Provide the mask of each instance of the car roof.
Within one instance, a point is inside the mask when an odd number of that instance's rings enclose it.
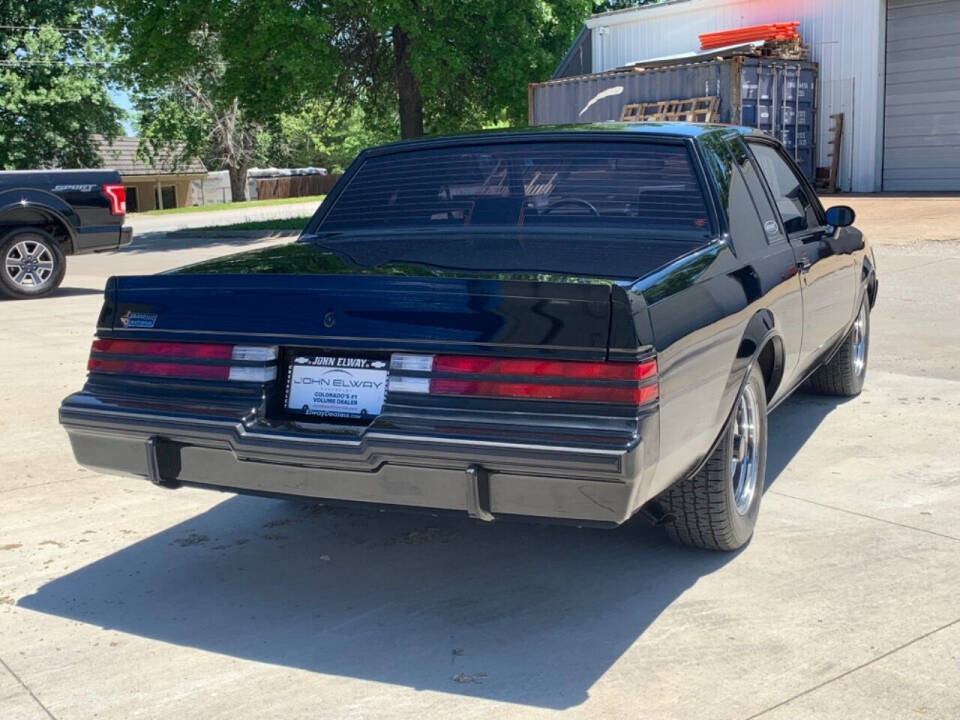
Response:
[[[631,122],[608,121],[594,123],[534,126],[519,128],[503,128],[442,135],[429,135],[382,145],[368,149],[367,153],[381,154],[437,145],[466,144],[473,142],[489,143],[501,140],[533,139],[539,136],[550,136],[554,139],[567,135],[573,137],[579,134],[620,136],[629,135],[635,137],[639,135],[655,138],[695,139],[708,134],[732,131],[742,135],[765,135],[752,128],[735,125],[704,123],[647,121]]]
[[[475,142],[484,144],[501,140],[512,140],[533,139],[540,135],[554,140],[568,134],[572,138],[578,135],[608,135],[607,140],[620,136],[681,139],[695,139],[718,132],[733,132],[747,136],[770,137],[758,130],[740,125],[726,125],[717,123],[663,122],[650,121],[640,122],[624,122],[610,121],[572,125],[541,125],[519,128],[498,128],[490,130],[476,130],[445,135],[427,135],[368,148],[360,156],[379,155],[438,146],[465,145]]]
[[[580,132],[585,131],[619,133],[638,133],[646,135],[657,135],[681,137],[698,137],[704,134],[717,131],[735,131],[741,134],[752,134],[756,130],[743,126],[712,123],[698,123],[674,121],[636,121],[630,122],[609,121],[583,124],[551,125],[538,126],[512,131],[536,133],[541,132]]]

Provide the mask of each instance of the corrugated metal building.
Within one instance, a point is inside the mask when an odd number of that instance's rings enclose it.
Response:
[[[902,190],[960,190],[960,0],[675,0],[666,3],[601,14],[588,19],[589,43],[580,41],[577,47],[591,50],[590,67],[579,71],[602,72],[646,60],[696,50],[700,33],[765,23],[798,20],[804,42],[810,46],[812,59],[820,64],[818,165],[827,165],[829,115],[844,112],[844,134],[840,170],[840,188],[853,191]]]

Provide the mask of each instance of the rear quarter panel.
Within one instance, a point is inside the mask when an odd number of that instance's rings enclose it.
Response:
[[[642,294],[648,306],[660,372],[660,457],[648,494],[654,496],[696,468],[712,448],[724,426],[750,366],[767,338],[776,335],[795,361],[799,346],[799,334],[789,329],[802,327],[802,305],[791,253],[786,243],[768,244],[757,211],[719,136],[724,130],[706,134],[706,143],[697,141],[705,183],[718,220],[716,240],[711,245],[677,260],[662,270],[637,282],[631,290]]]
[[[719,242],[674,264],[657,276],[636,284],[631,290],[643,295],[647,303],[658,356],[660,379],[660,452],[655,474],[651,480],[647,496],[654,496],[692,469],[707,452],[717,436],[745,373],[749,358],[738,357],[742,339],[751,314],[750,303],[743,285],[733,273],[738,264],[727,243]]]

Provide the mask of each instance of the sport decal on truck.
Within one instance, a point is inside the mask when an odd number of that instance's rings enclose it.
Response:
[[[98,186],[94,184],[60,184],[62,185],[57,185],[52,188],[52,192],[56,193],[63,192],[91,192]]]

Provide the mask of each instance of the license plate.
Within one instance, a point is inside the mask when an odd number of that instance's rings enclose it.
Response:
[[[364,419],[378,415],[382,409],[387,385],[387,361],[377,359],[329,356],[295,356],[290,367],[286,405],[288,411],[317,416]]]

